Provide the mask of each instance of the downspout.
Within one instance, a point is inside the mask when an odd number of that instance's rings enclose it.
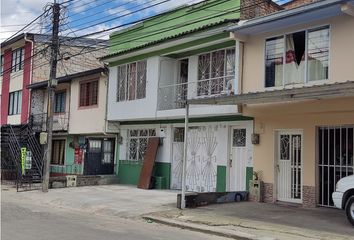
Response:
[[[107,116],[108,112],[108,98],[109,80],[109,70],[106,66],[105,68],[107,70],[108,74],[105,73],[107,72],[100,73],[103,75],[107,76],[106,93],[105,111],[105,115],[104,119],[105,119],[103,135],[109,135],[108,126]],[[114,172],[117,176],[118,174],[119,162],[118,157],[119,153],[118,144],[119,146],[118,139],[118,134],[120,134],[120,130],[119,133],[113,134],[115,135],[114,154]]]
[[[31,57],[31,66],[30,81],[29,81],[31,85],[33,78],[33,64],[34,48],[34,41],[27,38],[27,33],[25,33],[24,38],[25,42],[30,42],[31,44],[31,48],[32,52]],[[28,121],[31,113],[31,108],[32,104],[31,99],[32,92],[33,91],[29,90],[30,91],[29,98],[29,103],[27,117]]]

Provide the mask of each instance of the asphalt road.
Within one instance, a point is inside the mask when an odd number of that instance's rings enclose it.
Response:
[[[96,240],[100,239],[107,240],[113,239],[122,240],[137,240],[142,239],[147,240],[154,239],[183,240],[196,240],[200,239],[207,240],[227,240],[224,238],[190,231],[147,222],[143,220],[139,219],[110,218],[97,215],[91,215],[83,213],[62,211],[61,209],[44,209],[38,206],[32,205],[25,205],[12,202],[1,201],[1,239],[5,240]]]

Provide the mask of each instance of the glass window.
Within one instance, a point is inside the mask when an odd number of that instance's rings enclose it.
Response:
[[[54,112],[57,113],[63,113],[65,112],[65,108],[66,94],[65,92],[57,92],[56,94],[55,92],[54,108]]]
[[[232,81],[235,76],[235,48],[229,49],[224,49],[200,55],[199,54],[198,61],[198,79],[197,92],[198,96],[212,95],[221,93],[224,91],[231,90],[232,86]]]
[[[308,81],[324,80],[328,79],[329,47],[329,31],[328,27],[320,29],[312,30],[308,32],[308,52],[307,56],[308,60]]]
[[[80,101],[79,105],[80,107],[84,106],[88,106],[97,105],[98,101],[98,80],[93,81],[80,83]]]
[[[144,155],[147,148],[148,139],[156,136],[156,130],[154,129],[139,129],[137,130],[128,130],[128,144],[127,148],[128,150],[127,155],[127,159],[131,161],[140,161],[140,162],[144,160]]]
[[[52,149],[53,147],[52,154],[51,164],[58,165],[64,165],[65,151],[65,140],[53,140],[53,144]]]
[[[138,99],[142,99],[146,97],[146,75],[147,63],[145,59],[144,61],[140,61],[128,64],[118,66],[117,83],[117,101],[126,101]]]
[[[24,48],[19,48],[12,51],[12,61],[11,72],[15,72],[23,69],[24,59]]]
[[[268,87],[280,86],[282,85],[283,75],[283,61],[284,41],[284,37],[275,37],[277,38],[272,38],[267,40],[266,43],[266,58],[265,62],[266,66],[265,81],[265,86]]]
[[[14,91],[16,92],[11,92],[9,95],[9,106],[8,113],[9,115],[13,115],[20,114],[21,113],[22,99],[22,91]]]
[[[295,84],[328,79],[329,45],[329,26],[318,29],[302,31],[273,38],[266,40],[265,73],[265,87],[275,87]]]
[[[1,70],[0,74],[2,75],[3,74],[4,64],[4,55],[1,55],[0,63],[1,65]]]

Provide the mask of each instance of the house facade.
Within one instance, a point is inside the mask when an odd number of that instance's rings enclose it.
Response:
[[[164,188],[181,189],[181,182],[184,132],[185,100],[192,98],[209,98],[222,94],[226,95],[236,91],[239,86],[235,84],[237,64],[236,43],[225,30],[240,17],[240,1],[206,1],[188,6],[184,6],[147,20],[128,29],[110,35],[110,54],[102,59],[109,64],[109,78],[107,114],[108,128],[112,124],[119,125],[119,131],[111,132],[119,135],[119,153],[117,158],[119,182],[137,185],[149,137],[158,137],[162,138],[155,165],[154,176],[163,178]],[[242,116],[237,106],[191,106],[190,110],[191,118],[188,139],[187,191],[207,192],[233,190],[248,190],[248,180],[252,178],[253,168],[253,153],[250,135],[253,130],[252,118]],[[152,31],[155,34],[145,34]]]
[[[253,145],[254,171],[258,172],[264,184],[262,193],[264,202],[286,202],[300,204],[307,207],[324,206],[333,206],[331,195],[339,179],[353,174],[354,164],[353,158],[354,140],[354,73],[352,57],[354,54],[352,44],[354,40],[353,30],[354,24],[353,1],[329,1],[325,0],[279,12],[263,17],[250,20],[231,28],[234,38],[243,47],[242,75],[240,79],[242,86],[236,96],[213,98],[213,104],[237,104],[242,107],[242,116],[254,117],[254,136],[260,139]],[[196,99],[189,104],[208,104],[212,101]]]
[[[91,175],[115,173],[114,162],[115,141],[114,137],[105,135],[105,116],[106,110],[107,72],[98,58],[105,54],[106,42],[99,39],[73,39],[66,37],[61,37],[60,53],[58,57],[57,76],[58,85],[55,90],[54,115],[53,132],[54,130],[51,175],[80,174]],[[39,143],[39,133],[46,131],[47,105],[48,94],[47,89],[50,66],[49,61],[48,48],[51,36],[27,33],[1,44],[4,55],[4,68],[2,76],[1,114],[2,134],[6,140],[2,142],[2,157],[11,160],[16,158],[20,147],[26,147],[32,154],[37,153],[37,157],[33,156],[39,169],[43,159],[43,150]],[[36,137],[30,141],[36,145],[31,147],[28,140],[21,142],[23,138],[28,139],[27,135]],[[8,141],[7,136],[12,136],[13,142]],[[98,47],[98,51],[92,51]]]

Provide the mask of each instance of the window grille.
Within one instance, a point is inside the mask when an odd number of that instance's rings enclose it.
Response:
[[[146,60],[142,60],[144,61],[140,61],[128,64],[118,66],[117,83],[117,99],[116,97],[117,102],[124,101],[134,100],[138,99],[142,99],[146,97],[146,78],[147,64]]]
[[[156,130],[154,129],[136,129],[132,130],[128,130],[128,143],[127,150],[128,148],[127,155],[127,159],[131,161],[133,161],[142,162],[144,159],[144,155],[146,151],[147,147],[148,139],[151,137],[155,137],[156,135]]]

